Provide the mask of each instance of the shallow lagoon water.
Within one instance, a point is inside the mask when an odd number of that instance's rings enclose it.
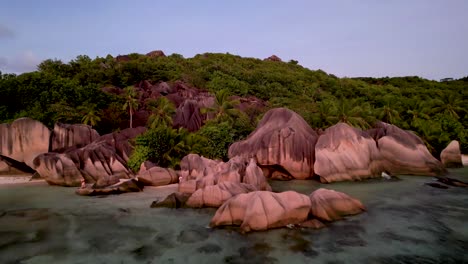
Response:
[[[320,187],[342,191],[359,199],[367,206],[368,212],[329,224],[325,229],[317,230],[284,228],[242,235],[232,228],[218,229],[206,228],[216,209],[182,209],[150,208],[151,202],[174,191],[176,186],[148,188],[143,192],[101,197],[83,197],[74,194],[75,189],[48,185],[44,183],[32,183],[0,186],[0,263],[255,263],[468,263],[468,188],[437,189],[423,184],[434,180],[430,177],[401,176],[399,181],[374,180],[328,184],[322,184],[312,181],[271,181],[274,191],[294,190],[307,194]],[[450,170],[449,176],[468,182],[468,168]]]

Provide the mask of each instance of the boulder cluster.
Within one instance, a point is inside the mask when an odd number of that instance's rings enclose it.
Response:
[[[232,144],[229,149],[229,160],[225,162],[206,158],[195,154],[189,154],[181,160],[180,171],[160,167],[148,161],[141,164],[140,170],[136,175],[126,166],[133,149],[130,141],[147,130],[143,127],[132,128],[100,136],[91,126],[56,124],[52,131],[39,122],[28,118],[21,118],[10,124],[0,124],[0,172],[10,172],[13,168],[28,168],[36,172],[50,184],[65,186],[81,186],[76,193],[82,195],[97,195],[141,191],[144,186],[158,186],[178,183],[178,191],[163,199],[154,202],[150,207],[192,208],[211,207],[218,208],[209,226],[237,225],[244,232],[288,226],[320,228],[326,223],[366,211],[361,202],[343,193],[325,189],[314,190],[309,196],[292,191],[273,193],[267,179],[316,179],[324,183],[349,180],[353,181],[399,174],[439,176],[445,173],[447,167],[457,167],[462,164],[459,144],[454,140],[441,154],[441,162],[432,156],[421,139],[412,132],[403,130],[393,125],[381,122],[371,129],[364,131],[341,122],[322,131],[313,130],[303,118],[293,111],[283,108],[276,108],[267,112],[254,131],[244,140]],[[211,105],[214,99],[210,96],[177,83],[171,86],[165,83],[154,85],[143,81],[139,86],[144,98],[166,96],[178,106],[174,124],[196,131],[205,120],[198,109]],[[248,107],[255,103],[253,99],[240,107]],[[446,183],[450,178],[439,178]],[[455,182],[456,187],[462,183]]]

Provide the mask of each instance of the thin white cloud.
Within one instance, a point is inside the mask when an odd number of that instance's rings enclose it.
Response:
[[[15,35],[14,31],[9,28],[5,26],[0,24],[0,39],[4,39],[13,38],[15,37]]]
[[[37,65],[42,61],[31,51],[27,50],[17,55],[10,57],[0,57],[0,70],[4,72],[15,73],[21,73],[34,71],[37,69]]]

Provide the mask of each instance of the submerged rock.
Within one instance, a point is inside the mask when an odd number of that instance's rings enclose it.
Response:
[[[92,186],[89,186],[85,188],[80,188],[76,190],[76,194],[86,196],[106,195],[115,194],[119,194],[129,192],[139,192],[143,190],[143,184],[134,179],[128,179],[130,180],[125,180],[110,186],[105,187],[101,188]]]
[[[436,177],[437,181],[438,181],[451,186],[462,187],[468,187],[468,183],[455,179],[447,177]]]
[[[460,145],[458,141],[454,140],[448,144],[448,146],[441,152],[440,156],[442,164],[447,168],[458,168],[463,167]]]
[[[320,135],[315,146],[315,159],[314,168],[315,174],[319,175],[321,182],[330,182],[348,180],[360,180],[368,178],[379,177],[382,171],[380,154],[375,141],[366,133],[358,129],[352,127],[344,123],[339,123],[326,129],[324,133]]]
[[[297,224],[305,221],[309,213],[311,203],[309,198],[305,195],[293,191],[289,191],[280,193],[276,193],[265,191],[258,191],[245,194],[240,194],[226,201],[217,211],[210,223],[211,227],[230,225],[240,225],[240,229],[244,232],[263,230],[285,226],[289,224]]]
[[[321,220],[330,221],[334,221],[342,219],[345,216],[351,215],[358,214],[366,210],[362,203],[358,200],[351,197],[346,194],[332,190],[321,188],[310,194],[311,206],[310,213],[315,217]]]
[[[229,157],[241,156],[247,158],[254,157],[259,165],[263,167],[270,167],[270,170],[264,170],[269,172],[268,178],[274,173],[276,167],[290,175],[290,177],[298,179],[306,179],[312,177],[314,173],[314,150],[318,135],[307,123],[301,116],[294,112],[285,108],[276,108],[267,112],[254,131],[245,140],[232,144],[229,149]]]
[[[369,130],[368,133],[376,140],[379,151],[381,155],[383,170],[392,174],[402,174],[419,175],[434,176],[444,174],[446,171],[441,162],[434,158],[430,153],[422,140],[412,132],[403,130],[393,125],[382,122],[379,122],[376,128]]]
[[[165,207],[168,208],[180,208],[185,207],[185,205],[187,201],[190,196],[190,194],[189,194],[177,192],[169,195],[163,199],[158,200],[154,201],[153,202],[150,207],[153,208]]]

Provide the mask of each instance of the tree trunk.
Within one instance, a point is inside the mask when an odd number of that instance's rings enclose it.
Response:
[[[132,121],[133,114],[133,110],[132,112],[131,107],[129,111],[130,117],[130,128],[132,128],[133,119]]]

